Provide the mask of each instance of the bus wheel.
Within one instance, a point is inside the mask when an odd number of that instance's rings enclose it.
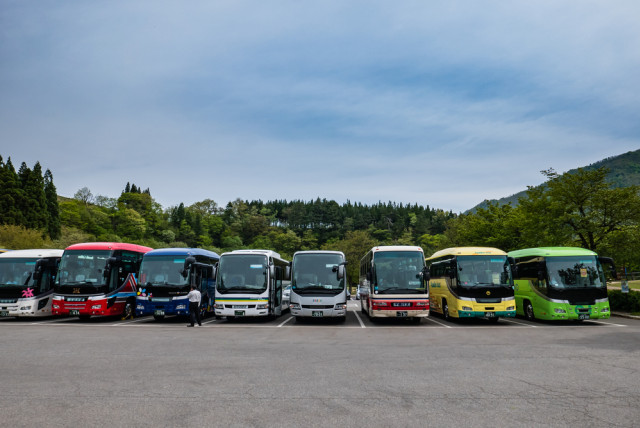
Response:
[[[153,315],[154,319],[157,321],[162,321],[165,317],[162,315]]]
[[[450,316],[448,306],[448,304],[445,299],[442,304],[443,310],[443,316],[445,320],[450,321]]]
[[[535,320],[535,316],[534,311],[532,305],[529,301],[526,301],[524,310],[525,314],[527,320],[531,321]]]
[[[131,318],[133,318],[134,308],[132,302],[128,301],[125,305],[122,315],[121,319],[124,320]]]

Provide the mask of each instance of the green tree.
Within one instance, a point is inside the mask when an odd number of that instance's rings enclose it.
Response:
[[[23,224],[23,217],[21,209],[22,201],[23,196],[18,177],[10,157],[5,164],[0,155],[0,224],[7,224],[18,225]]]
[[[377,241],[372,238],[366,231],[359,230],[357,231],[351,231],[347,233],[344,239],[325,243],[322,248],[324,250],[342,251],[345,255],[347,262],[347,278],[349,284],[357,284],[359,281],[359,267],[360,259],[372,248],[377,245]]]
[[[57,194],[57,190],[53,182],[53,177],[51,171],[47,169],[44,176],[44,188],[47,211],[47,222],[48,234],[51,239],[58,239],[61,234],[61,229],[59,207]]]

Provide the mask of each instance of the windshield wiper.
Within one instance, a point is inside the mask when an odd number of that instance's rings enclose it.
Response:
[[[416,293],[417,294],[425,294],[427,290],[421,291],[419,289],[401,288],[389,288],[379,291],[379,294],[392,294],[396,292],[400,292],[400,294]]]
[[[103,284],[100,284],[86,280],[87,281],[82,281],[66,282],[62,284],[61,285],[61,286],[74,285],[85,285],[100,286]]]

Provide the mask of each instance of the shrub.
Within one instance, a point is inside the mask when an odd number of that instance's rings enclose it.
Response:
[[[619,290],[609,290],[608,294],[610,305],[612,311],[633,312],[640,312],[640,292],[630,290],[629,293],[623,293]]]

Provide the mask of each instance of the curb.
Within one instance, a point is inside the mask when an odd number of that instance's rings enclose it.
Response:
[[[618,312],[611,312],[611,315],[630,319],[635,319],[640,320],[640,316],[632,315],[630,313]]]

